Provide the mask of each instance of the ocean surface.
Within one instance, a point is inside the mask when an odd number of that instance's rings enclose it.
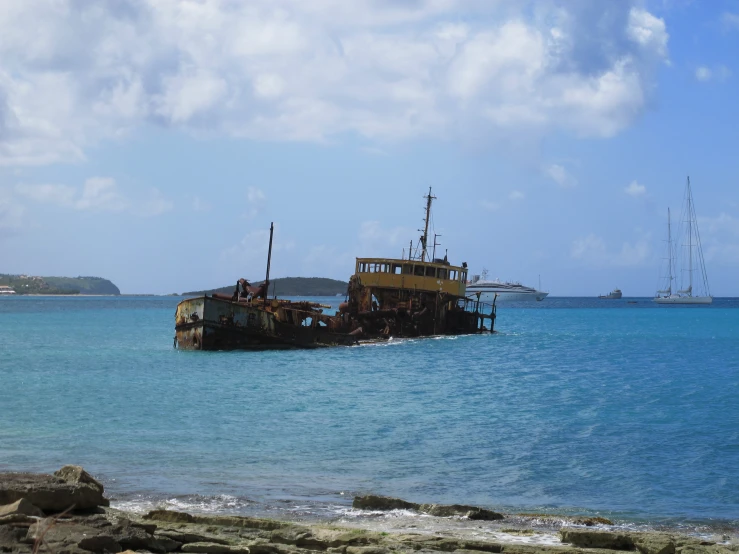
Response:
[[[114,506],[143,510],[152,507],[318,519],[347,516],[353,495],[364,493],[386,494],[420,502],[476,504],[501,511],[601,515],[625,525],[739,529],[739,299],[716,299],[711,307],[656,306],[648,299],[548,298],[541,303],[500,305],[494,335],[395,341],[380,345],[293,352],[184,352],[173,349],[175,297],[19,297],[0,299],[0,470],[54,471],[65,464],[80,464],[102,480]],[[320,299],[336,304],[340,298]]]

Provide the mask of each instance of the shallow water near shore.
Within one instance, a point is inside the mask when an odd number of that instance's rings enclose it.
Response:
[[[160,505],[188,511],[224,512],[290,518],[389,522],[396,518],[421,518],[412,514],[373,515],[349,510],[354,494],[385,494],[420,502],[476,504],[501,511],[601,515],[625,526],[737,531],[739,518],[739,299],[717,299],[711,307],[658,307],[645,298],[616,301],[550,298],[540,303],[500,306],[495,335],[397,341],[371,346],[290,352],[182,352],[172,349],[175,298],[18,298],[0,298],[0,470],[52,471],[67,463],[80,464],[102,480],[114,505],[137,511]]]

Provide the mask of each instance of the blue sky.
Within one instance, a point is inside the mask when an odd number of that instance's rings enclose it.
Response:
[[[474,273],[486,267],[492,276],[541,285],[555,295],[597,295],[618,286],[628,295],[652,295],[657,288],[666,232],[666,208],[679,212],[686,175],[691,178],[711,290],[715,296],[739,296],[739,0],[569,1],[396,0],[234,1],[118,0],[114,2],[31,0],[4,4],[0,12],[0,273],[104,276],[128,293],[168,293],[230,284],[240,277],[263,279],[269,222],[276,222],[273,276],[319,276],[348,279],[356,256],[399,256],[423,223],[423,195],[431,185],[436,196],[432,226],[453,263],[467,262]]]

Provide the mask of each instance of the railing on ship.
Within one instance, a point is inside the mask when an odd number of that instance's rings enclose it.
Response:
[[[469,313],[477,314],[479,325],[484,325],[484,319],[491,319],[490,330],[492,331],[494,327],[497,311],[495,300],[497,300],[497,293],[494,298],[493,303],[481,302],[479,293],[474,295],[457,299],[457,306]]]

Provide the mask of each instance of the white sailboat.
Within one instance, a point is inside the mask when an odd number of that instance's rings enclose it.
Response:
[[[673,281],[679,281],[675,273],[675,260],[676,256],[671,234],[670,211],[668,207],[668,251],[667,262],[668,272],[666,286],[657,291],[654,301],[660,304],[711,304],[713,299],[710,293],[697,223],[689,177],[686,184],[684,216],[682,222],[685,228],[683,233],[679,233],[680,237],[685,236],[687,243],[682,245],[680,282],[684,284],[687,277],[687,286],[673,293]],[[701,289],[698,295],[693,295],[694,280]],[[699,271],[699,279],[694,279],[695,271]]]

